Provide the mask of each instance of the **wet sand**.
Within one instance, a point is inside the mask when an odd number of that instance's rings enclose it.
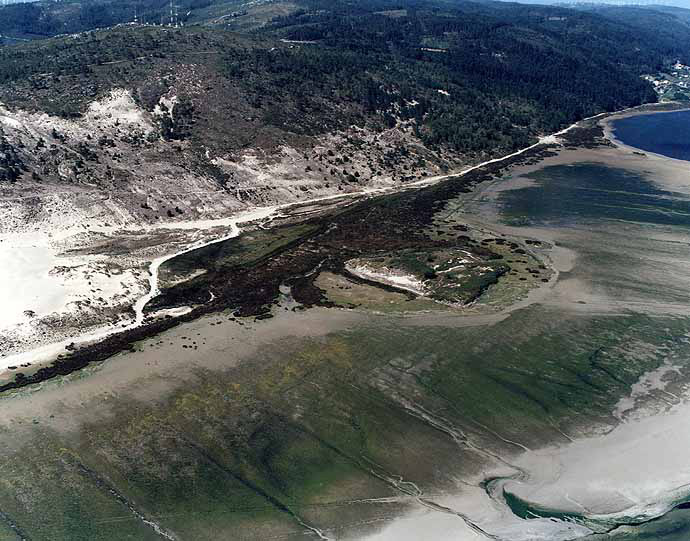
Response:
[[[687,402],[688,375],[686,358],[670,357],[664,366],[643,376],[632,388],[628,397],[622,397],[615,411],[622,421],[601,435],[577,439],[574,443],[527,451],[514,459],[513,465],[527,477],[519,480],[507,480],[501,488],[537,509],[547,509],[584,517],[583,523],[594,528],[624,522],[642,522],[666,513],[690,494],[690,468],[686,452],[690,435],[686,422],[690,407]],[[687,317],[688,301],[671,302],[643,296],[636,298],[611,296],[610,291],[592,285],[597,282],[583,279],[581,255],[576,247],[584,241],[603,247],[618,239],[617,248],[656,262],[657,273],[642,276],[662,289],[670,276],[673,285],[686,292],[690,286],[686,272],[673,273],[675,267],[688,270],[688,247],[690,240],[686,230],[667,227],[645,229],[629,223],[602,227],[582,225],[555,228],[548,226],[520,227],[492,224],[493,228],[506,234],[532,236],[556,244],[551,262],[559,272],[567,274],[540,303],[561,310],[608,315],[642,312],[649,315]],[[514,168],[508,181],[497,180],[478,189],[467,207],[481,215],[477,223],[500,221],[497,202],[503,192],[534,185],[528,174],[547,167],[564,166],[586,162],[639,172],[665,190],[690,196],[690,163],[640,151],[615,141],[616,148],[605,147],[588,150],[565,150],[534,165]],[[525,537],[526,526],[514,524],[501,532],[511,539],[561,539],[557,533],[534,529]],[[614,116],[604,122],[610,135],[610,122],[621,116]],[[676,339],[686,344],[689,336],[681,335]],[[507,526],[515,517],[503,517]]]
[[[127,396],[146,401],[164,401],[171,391],[193,382],[198,369],[224,371],[253,356],[263,345],[288,338],[297,339],[322,337],[333,331],[365,323],[367,318],[363,314],[347,311],[337,311],[320,308],[295,312],[277,307],[276,316],[269,321],[237,320],[228,312],[213,314],[182,324],[156,336],[138,343],[133,352],[125,352],[114,356],[102,363],[57,380],[50,380],[40,385],[9,393],[0,399],[0,424],[7,427],[37,419],[57,429],[78,427],[91,418],[106,414],[108,400],[124,400]]]
[[[643,522],[666,513],[690,494],[690,470],[686,452],[690,435],[685,422],[690,412],[687,397],[689,376],[685,357],[671,359],[660,368],[643,375],[620,400],[615,412],[620,422],[593,428],[591,435],[566,435],[573,442],[531,450],[505,457],[511,464],[507,471],[496,463],[477,477],[468,476],[464,482],[477,483],[486,478],[505,477],[500,487],[532,507],[581,518],[580,523],[533,517],[527,521],[520,519],[481,489],[459,485],[456,494],[438,500],[442,505],[463,510],[486,530],[487,534],[514,541],[561,540],[583,537],[622,522]],[[689,238],[686,231],[663,227],[648,229],[623,226],[624,235],[609,227],[601,231],[589,230],[585,227],[509,226],[502,221],[497,203],[501,193],[534,185],[528,175],[545,167],[592,163],[639,172],[665,190],[690,195],[690,163],[640,151],[615,141],[616,146],[591,149],[564,150],[535,164],[513,168],[508,179],[499,179],[482,185],[460,205],[449,208],[446,217],[462,215],[466,222],[518,239],[536,238],[554,245],[545,255],[558,274],[552,285],[532,291],[529,297],[512,308],[524,308],[536,302],[545,307],[574,314],[613,316],[642,313],[659,317],[688,316],[688,302],[669,303],[657,298],[616,298],[583,277],[581,256],[576,248],[584,241],[606,245],[617,237],[620,248],[639,252],[639,258],[651,258],[665,271],[647,278],[663,287],[665,278],[674,265],[687,269]],[[434,539],[442,540],[458,539],[458,531],[433,514],[416,512],[409,514],[366,540],[416,539],[435,526],[440,528]],[[426,321],[416,320],[414,324],[450,324],[460,321],[462,317],[439,314]],[[686,292],[690,286],[687,273],[673,274],[675,285]],[[494,316],[474,316],[487,324],[495,321]],[[682,245],[684,256],[670,251]],[[676,338],[685,343],[690,339],[684,335]],[[634,237],[637,228],[641,236]]]

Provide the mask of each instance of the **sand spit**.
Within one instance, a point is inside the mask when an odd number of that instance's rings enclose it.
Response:
[[[530,472],[530,480],[524,483],[506,482],[503,488],[535,508],[556,510],[583,516],[589,521],[610,525],[641,522],[660,516],[690,496],[690,466],[686,452],[690,443],[690,432],[687,428],[687,419],[690,414],[690,404],[682,403],[663,413],[621,424],[608,434],[594,438],[580,439],[564,447],[544,449],[527,453],[516,459],[516,465]]]
[[[408,291],[417,295],[424,295],[426,292],[425,287],[422,281],[417,279],[413,275],[385,267],[379,269],[375,269],[358,260],[354,260],[346,263],[346,269],[354,275],[364,279],[382,283],[404,291]]]

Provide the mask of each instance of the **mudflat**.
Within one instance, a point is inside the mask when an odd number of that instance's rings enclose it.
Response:
[[[607,144],[596,129],[592,145],[564,138],[533,157],[492,170],[461,189],[449,182],[403,196],[366,201],[364,209],[327,209],[306,225],[293,215],[272,223],[281,239],[256,229],[228,243],[221,252],[170,260],[161,296],[150,310],[176,309],[185,301],[196,309],[148,336],[129,338],[128,349],[77,371],[5,393],[2,402],[0,517],[7,538],[56,539],[200,539],[415,539],[432,531],[434,539],[566,539],[607,532],[623,521],[645,522],[670,510],[684,498],[683,418],[690,326],[687,316],[688,254],[686,206],[690,191],[686,164]],[[233,288],[268,275],[262,265],[279,270],[266,296],[271,310],[239,310],[245,301]],[[304,252],[325,254],[329,236],[310,237],[316,224],[324,231],[345,231],[344,242],[353,253],[312,264]],[[472,282],[478,294],[449,303],[448,288],[493,269],[489,261],[507,267],[495,280]],[[419,244],[392,246],[382,234],[416,227]],[[648,464],[643,457],[662,447],[678,460]],[[181,293],[213,291],[218,303],[205,304]],[[408,291],[389,278],[404,276],[424,289]],[[364,276],[347,271],[357,249],[357,263],[370,271]],[[410,222],[409,204],[425,212]],[[364,217],[368,227],[347,228]]]

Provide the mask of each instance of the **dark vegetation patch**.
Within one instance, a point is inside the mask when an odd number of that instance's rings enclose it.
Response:
[[[574,127],[561,136],[564,146],[571,147],[594,148],[604,146],[612,146],[612,144],[605,136],[604,131],[601,125],[593,121],[589,121],[580,126]]]
[[[462,234],[441,237],[433,236],[433,217],[451,199],[471,190],[477,183],[490,179],[505,166],[531,160],[550,153],[547,147],[539,147],[530,152],[485,166],[460,177],[455,177],[431,187],[366,200],[329,216],[312,219],[297,225],[288,225],[272,229],[269,235],[283,240],[270,239],[272,248],[266,250],[266,244],[257,252],[256,247],[245,239],[234,239],[184,254],[164,265],[163,273],[169,264],[179,270],[204,268],[206,273],[166,289],[146,307],[150,311],[205,301],[213,291],[216,305],[236,308],[239,316],[256,315],[269,311],[279,292],[280,284],[299,284],[293,295],[298,302],[310,306],[321,298],[313,283],[320,270],[343,274],[356,281],[362,280],[345,271],[345,263],[353,258],[384,256],[403,252],[431,254],[437,251],[467,249],[482,260],[499,259],[493,251]],[[473,300],[502,274],[507,271],[507,266],[498,263],[491,273],[463,285],[465,301]],[[415,257],[422,275],[431,268]]]
[[[481,257],[491,258],[494,254],[491,250],[473,241],[459,229],[457,237],[440,240],[428,236],[435,213],[443,209],[447,201],[469,191],[480,182],[489,180],[507,166],[525,163],[552,154],[548,147],[540,146],[522,154],[489,164],[463,175],[426,188],[368,199],[329,216],[307,220],[299,224],[275,228],[275,234],[280,240],[269,250],[256,250],[256,246],[248,243],[250,256],[241,262],[236,259],[238,252],[232,243],[235,239],[200,249],[199,258],[209,267],[206,273],[166,289],[146,306],[148,312],[168,307],[204,303],[185,315],[154,321],[132,330],[116,334],[96,344],[73,351],[31,374],[17,373],[14,380],[0,386],[0,392],[15,389],[61,375],[65,375],[107,358],[120,351],[132,348],[134,343],[206,314],[232,307],[238,316],[258,316],[269,313],[279,294],[281,284],[291,285],[294,299],[306,306],[321,304],[330,305],[314,282],[320,270],[330,270],[336,273],[346,273],[344,263],[353,257],[410,248],[428,250],[464,247]],[[174,274],[199,268],[193,251],[169,260]],[[475,298],[488,283],[479,281],[475,286]],[[216,298],[209,303],[209,292],[213,292]],[[296,235],[292,228],[301,228]]]

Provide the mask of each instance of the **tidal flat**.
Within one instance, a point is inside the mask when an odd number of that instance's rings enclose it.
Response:
[[[682,460],[687,430],[682,425],[690,355],[688,204],[690,195],[687,164],[608,145],[582,148],[567,140],[537,158],[516,163],[466,189],[431,187],[414,194],[368,201],[324,219],[328,235],[314,239],[315,226],[289,217],[275,221],[278,238],[261,228],[198,255],[171,261],[161,272],[167,287],[150,311],[208,302],[209,290],[220,298],[228,290],[262,282],[267,264],[277,278],[265,283],[270,312],[219,308],[132,343],[130,349],[79,371],[5,393],[0,400],[0,539],[362,539],[382,541],[413,539],[638,539],[653,531],[682,532],[690,470]],[[486,283],[474,283],[466,302],[451,303],[352,275],[343,264],[359,250],[377,250],[381,267],[402,259],[407,272],[423,281],[456,266],[457,280],[500,262],[510,269]],[[345,246],[330,266],[307,254],[331,254],[334,246]],[[391,245],[391,235],[411,230],[417,233]],[[409,209],[424,209],[424,220],[409,221]],[[649,463],[650,452],[659,452],[659,468]],[[425,244],[435,251],[422,258],[418,250]],[[636,526],[679,506],[658,521]],[[454,250],[480,254],[475,261]],[[237,257],[252,264],[238,270]]]

